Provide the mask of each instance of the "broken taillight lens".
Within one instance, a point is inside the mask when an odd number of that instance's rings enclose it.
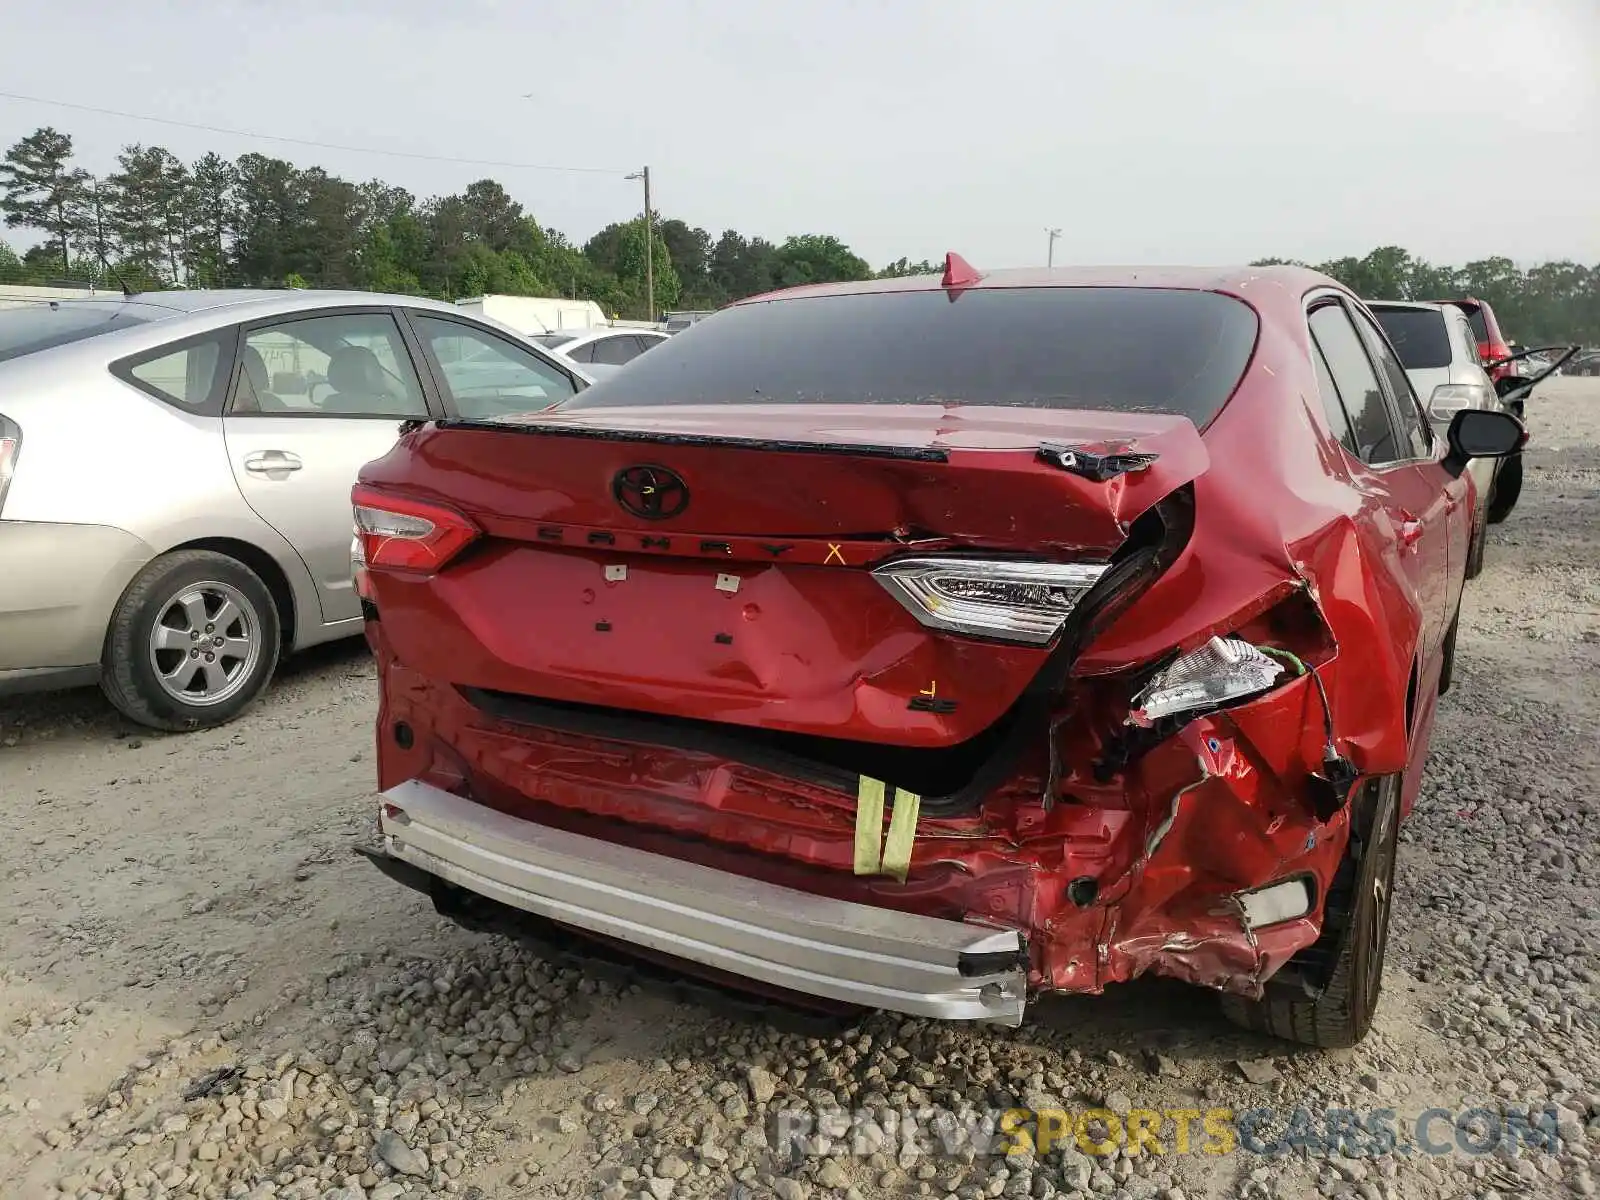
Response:
[[[1136,698],[1126,723],[1147,727],[1163,717],[1206,709],[1267,690],[1285,670],[1282,664],[1242,639],[1213,636],[1203,647],[1181,656],[1151,679]]]
[[[351,494],[358,544],[351,553],[366,570],[392,570],[427,574],[436,572],[482,534],[478,526],[454,510],[429,502],[396,495],[357,485]]]
[[[1108,568],[1100,564],[1064,564],[956,558],[913,558],[892,562],[876,569],[874,575],[923,625],[955,633],[1044,646],[1058,635],[1068,616]]]

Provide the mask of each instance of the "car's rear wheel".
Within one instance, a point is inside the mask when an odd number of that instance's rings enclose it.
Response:
[[[1453,669],[1459,632],[1460,609],[1458,604],[1457,611],[1447,632],[1443,648],[1443,658],[1438,686],[1438,694],[1442,696],[1447,692],[1453,679]]]
[[[130,719],[153,728],[178,731],[213,726],[232,720],[260,694],[272,677],[281,647],[280,618],[268,588],[252,570],[233,558],[210,551],[184,550],[158,557],[138,575],[119,601],[108,631],[102,665],[102,689],[110,701]]]
[[[1317,1047],[1333,1048],[1354,1046],[1368,1033],[1378,1002],[1389,926],[1398,831],[1402,776],[1386,776],[1364,785],[1355,801],[1354,828],[1344,860],[1326,899],[1322,937],[1267,983],[1261,1000],[1224,995],[1223,1010],[1233,1022],[1255,1031]]]
[[[1491,481],[1489,497],[1480,497],[1477,503],[1471,537],[1469,543],[1464,577],[1468,580],[1477,578],[1482,572],[1486,551],[1489,502],[1492,498],[1495,485]]]
[[[1504,521],[1513,510],[1519,498],[1523,480],[1523,470],[1521,454],[1506,459],[1497,473],[1488,508],[1487,517],[1488,524],[1498,524]]]

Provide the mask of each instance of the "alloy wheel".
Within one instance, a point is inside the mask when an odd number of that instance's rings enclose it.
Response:
[[[159,685],[171,698],[190,706],[209,706],[225,702],[245,687],[254,674],[261,653],[261,622],[254,606],[239,589],[227,583],[208,581],[186,586],[161,606],[148,640],[149,660]]]

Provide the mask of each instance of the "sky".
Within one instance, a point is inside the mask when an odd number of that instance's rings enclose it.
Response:
[[[267,153],[358,180],[380,178],[427,198],[493,176],[537,219],[579,241],[642,210],[640,185],[623,177],[648,163],[656,211],[717,233],[729,228],[777,241],[796,233],[834,233],[874,265],[956,251],[981,268],[1043,264],[1052,227],[1057,264],[1223,264],[1272,255],[1318,261],[1394,243],[1436,263],[1505,255],[1524,265],[1560,257],[1600,263],[1600,0],[996,0],[716,0],[443,0],[49,0],[0,0],[0,91],[257,134],[390,152],[319,148],[0,98],[0,148],[48,123],[73,136],[80,166],[104,174],[126,143],[159,143],[189,161],[208,151]],[[519,165],[489,167],[431,159],[479,159]]]

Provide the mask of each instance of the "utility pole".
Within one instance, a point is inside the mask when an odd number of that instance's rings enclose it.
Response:
[[[1053,267],[1053,252],[1055,242],[1061,233],[1060,228],[1047,228],[1046,231],[1048,236],[1047,267]]]
[[[653,219],[651,207],[650,182],[650,167],[644,166],[641,171],[627,176],[628,180],[642,180],[644,195],[645,264],[647,297],[647,320],[653,324],[655,318],[653,284]]]

